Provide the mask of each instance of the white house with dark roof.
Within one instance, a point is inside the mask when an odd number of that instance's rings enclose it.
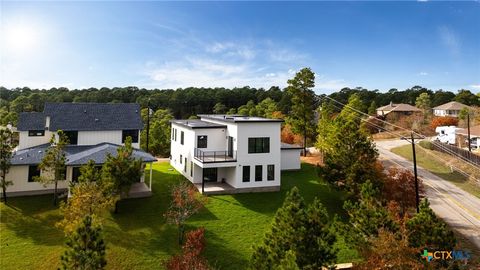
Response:
[[[456,101],[452,101],[447,103],[446,103],[433,108],[433,112],[435,116],[443,116],[458,117],[460,113],[461,110],[466,109],[472,109],[469,106]]]
[[[149,154],[139,149],[140,141],[139,133],[143,126],[140,114],[140,106],[136,104],[69,103],[46,103],[43,112],[20,113],[17,129],[19,133],[19,144],[11,160],[12,166],[7,176],[7,180],[13,181],[13,185],[9,186],[7,190],[10,196],[43,194],[53,192],[53,185],[44,186],[40,183],[34,181],[34,177],[43,174],[37,167],[42,160],[52,135],[60,129],[69,137],[69,144],[65,149],[66,159],[66,180],[59,182],[59,188],[64,190],[68,189],[68,183],[77,180],[80,174],[80,167],[91,160],[100,166],[105,162],[107,154],[116,155],[118,147],[123,144],[126,138],[130,136],[132,140],[132,145],[135,149],[133,155],[137,158],[141,158],[145,164],[149,162],[151,171],[151,163],[157,160]],[[144,176],[132,187],[131,198],[151,195],[151,172],[149,186],[144,183]]]
[[[171,120],[171,165],[197,186],[201,192],[210,193],[227,193],[269,191],[276,191],[280,189],[282,169],[300,169],[300,155],[301,147],[284,144],[280,143],[280,133],[282,120],[234,115],[199,115],[200,119],[192,120]],[[284,153],[288,159],[282,160]]]

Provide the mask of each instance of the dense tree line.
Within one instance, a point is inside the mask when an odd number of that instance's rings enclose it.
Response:
[[[224,88],[197,88],[193,87],[175,90],[171,89],[156,89],[150,90],[133,87],[128,87],[76,89],[71,90],[65,87],[46,89],[31,89],[27,87],[11,89],[0,87],[0,125],[5,125],[10,122],[16,124],[18,113],[25,111],[42,111],[45,102],[89,102],[112,103],[126,103],[137,102],[144,108],[149,104],[154,111],[161,109],[169,109],[175,118],[188,118],[193,115],[205,113],[222,112],[237,112],[238,108],[249,103],[258,104],[268,98],[276,103],[277,110],[288,116],[292,108],[292,95],[291,91],[274,86],[267,90],[262,88],[252,88],[247,86],[239,88],[228,89]],[[480,105],[479,96],[468,90],[461,89],[456,93],[440,90],[435,91],[420,86],[416,86],[402,91],[395,89],[391,89],[385,92],[377,90],[369,90],[361,87],[353,88],[344,88],[327,96],[346,104],[352,94],[357,94],[360,98],[363,106],[362,110],[366,112],[373,105],[382,106],[391,102],[415,104],[417,98],[423,93],[428,93],[431,98],[432,107],[454,100],[470,105]],[[325,95],[319,95],[320,100]]]

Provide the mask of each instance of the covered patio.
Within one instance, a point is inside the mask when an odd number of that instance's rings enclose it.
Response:
[[[218,182],[206,182],[205,181],[202,193],[202,183],[196,183],[195,185],[199,191],[201,193],[207,195],[229,194],[232,194],[237,193],[235,188],[226,183]]]

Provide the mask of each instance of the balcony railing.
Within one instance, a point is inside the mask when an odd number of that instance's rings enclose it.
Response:
[[[196,148],[194,150],[194,156],[195,158],[203,163],[228,162],[232,162],[236,161],[236,151],[206,151]]]

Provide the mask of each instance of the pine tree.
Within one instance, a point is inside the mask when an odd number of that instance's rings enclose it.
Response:
[[[450,250],[454,248],[456,244],[456,239],[454,233],[450,230],[445,222],[438,218],[430,207],[427,198],[420,203],[419,209],[419,213],[409,220],[407,222],[407,230],[409,234],[409,240],[410,246],[418,248],[429,248],[441,250]]]
[[[377,106],[375,101],[372,101],[368,109],[368,114],[371,115],[375,115],[376,113]]]
[[[66,244],[67,245],[67,249],[61,257],[62,269],[83,270],[91,270],[104,269],[106,264],[105,253],[105,249],[106,247],[103,239],[101,227],[93,225],[93,220],[91,216],[87,215],[83,220],[74,233],[68,237]]]
[[[34,179],[40,182],[45,185],[54,183],[54,197],[53,204],[57,206],[58,197],[57,193],[58,181],[65,180],[66,178],[66,155],[64,149],[69,142],[67,137],[62,130],[58,130],[56,137],[54,133],[50,141],[50,145],[46,151],[41,163],[37,167],[43,171],[41,176]]]
[[[12,181],[7,181],[6,176],[11,166],[12,148],[13,150],[12,137],[12,132],[8,129],[0,129],[0,185],[2,189],[4,202],[7,203],[7,199],[6,190],[8,186],[13,184]]]
[[[282,207],[278,209],[271,227],[270,231],[266,233],[262,244],[254,247],[254,252],[251,259],[251,267],[257,269],[271,269],[277,266],[283,260],[291,260],[291,258],[286,258],[288,251],[293,252],[296,257],[296,263],[300,269],[317,269],[334,261],[336,257],[336,250],[332,247],[336,239],[329,226],[328,217],[325,208],[321,205],[320,201],[316,200],[307,208],[302,197],[300,195],[298,190],[295,186],[287,195]]]
[[[127,197],[133,183],[138,182],[143,173],[142,166],[142,159],[137,159],[133,156],[132,137],[126,137],[125,145],[117,149],[117,155],[115,156],[108,154],[107,159],[102,168],[102,185],[107,189],[109,189],[112,196],[117,196],[120,198]],[[118,200],[115,201],[115,213],[118,213]]]
[[[291,100],[292,104],[290,113],[289,114],[288,122],[292,127],[295,133],[303,135],[303,141],[304,155],[306,155],[307,138],[313,136],[315,131],[314,116],[317,101],[314,91],[312,90],[315,86],[315,73],[309,68],[304,68],[297,73],[293,79],[288,80],[288,85],[287,90],[290,94],[292,98]]]

